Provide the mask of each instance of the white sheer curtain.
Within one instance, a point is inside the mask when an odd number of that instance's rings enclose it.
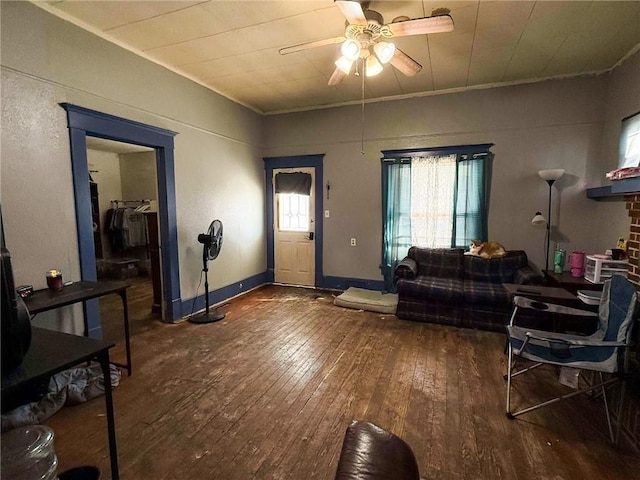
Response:
[[[450,247],[452,243],[452,226],[454,218],[454,204],[456,173],[456,154],[413,158],[411,164],[411,221],[412,245],[435,248],[440,247]]]

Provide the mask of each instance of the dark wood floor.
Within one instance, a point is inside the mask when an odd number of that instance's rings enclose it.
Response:
[[[596,400],[576,398],[509,421],[504,415],[505,373],[504,336],[497,334],[400,320],[391,316],[334,307],[331,294],[305,289],[269,286],[235,299],[223,308],[227,318],[212,325],[164,324],[148,313],[151,295],[139,282],[131,289],[133,377],[124,377],[114,393],[121,479],[286,479],[333,478],[344,432],[351,419],[367,419],[401,436],[413,447],[422,475],[425,479],[640,479],[640,458],[630,447],[609,445],[606,423]],[[62,470],[81,464],[98,465],[108,479],[108,455],[103,398],[63,409],[47,422],[55,431],[55,447]],[[538,398],[565,387],[540,383],[552,374],[538,371],[528,379],[519,377],[514,400],[517,406],[525,394]],[[121,323],[117,297],[106,302],[105,335],[118,335]],[[113,352],[116,358],[124,356],[121,340]]]

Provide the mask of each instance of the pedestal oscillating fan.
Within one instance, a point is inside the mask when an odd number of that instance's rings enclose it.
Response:
[[[217,219],[212,221],[206,233],[198,234],[198,242],[203,244],[203,271],[205,275],[205,287],[206,309],[204,312],[194,315],[189,318],[190,322],[199,324],[210,323],[221,320],[225,317],[224,313],[220,312],[216,309],[210,312],[208,274],[208,261],[213,260],[217,257],[221,249],[223,237],[223,226],[221,221]]]

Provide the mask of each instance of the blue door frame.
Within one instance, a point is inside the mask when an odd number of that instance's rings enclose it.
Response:
[[[324,193],[323,184],[323,162],[324,154],[316,154],[314,155],[307,155],[283,157],[270,157],[264,158],[266,175],[266,187],[267,249],[267,281],[273,282],[275,265],[274,256],[274,232],[273,169],[311,167],[315,168],[315,190],[316,194],[315,203],[315,287],[324,287],[323,264],[323,197]]]
[[[154,148],[156,152],[156,160],[158,188],[158,209],[160,225],[163,298],[163,319],[170,322],[181,317],[181,305],[178,260],[178,243],[176,213],[174,163],[174,132],[66,103],[60,103],[67,113],[70,142],[81,277],[84,280],[96,280],[96,263],[93,236],[86,140],[87,136],[95,137]],[[101,337],[101,328],[97,299],[86,302],[85,313],[90,337]]]

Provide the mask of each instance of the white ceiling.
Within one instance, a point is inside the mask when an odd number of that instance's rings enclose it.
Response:
[[[329,45],[286,55],[278,54],[280,48],[305,42],[338,36],[344,34],[345,18],[332,0],[244,1],[74,1],[35,2],[43,8],[261,113],[274,113],[317,108],[361,101],[361,79],[352,74],[337,86],[327,86],[340,45]],[[406,77],[388,64],[380,75],[366,80],[366,99],[413,96],[481,87],[534,81],[549,78],[608,71],[640,47],[640,1],[374,1],[368,7],[381,13],[387,22],[400,15],[416,18],[430,16],[434,8],[448,8],[455,25],[454,32],[396,38],[395,44],[422,65],[423,69],[414,77]]]

